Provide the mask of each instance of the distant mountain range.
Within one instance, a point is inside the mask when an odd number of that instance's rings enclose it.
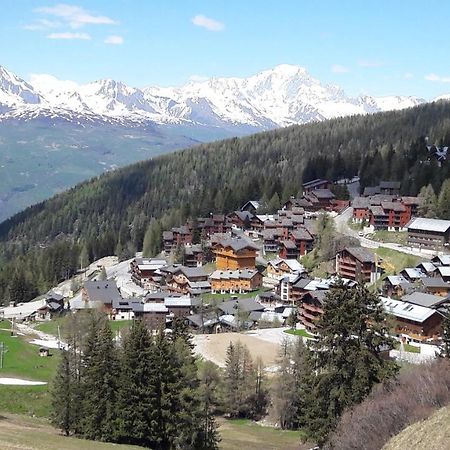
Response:
[[[33,76],[29,83],[0,65],[0,222],[16,212],[88,178],[124,165],[195,144],[233,136],[241,136],[265,130],[337,117],[406,108],[424,103],[425,99],[402,96],[374,97],[367,96],[349,97],[340,87],[323,84],[301,67],[290,65],[280,65],[247,78],[214,78],[204,81],[190,82],[183,86],[174,88],[152,87],[137,89],[111,79],[97,81],[83,85],[68,81],[61,81],[50,75]]]
[[[29,119],[39,117],[60,117],[66,120],[81,121],[104,121],[112,123],[132,124],[150,122],[161,124],[170,124],[222,128],[242,134],[251,130],[265,130],[295,124],[300,124],[342,116],[370,113],[411,107],[426,102],[422,98],[407,96],[396,96],[376,97],[368,96],[350,97],[338,86],[324,84],[314,78],[302,67],[284,64],[247,78],[214,78],[204,81],[190,82],[180,87],[150,87],[139,89],[131,87],[119,81],[107,79],[81,85],[68,81],[62,81],[50,76],[34,77],[33,86],[0,66],[0,119]]]

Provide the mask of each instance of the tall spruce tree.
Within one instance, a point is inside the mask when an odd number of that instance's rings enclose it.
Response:
[[[421,203],[418,208],[418,213],[420,217],[432,218],[436,217],[437,211],[437,198],[434,190],[432,185],[428,184],[427,186],[423,186],[420,191],[418,196],[421,199]]]
[[[437,205],[438,203],[438,209],[437,213],[439,218],[447,220],[450,220],[450,179],[448,179],[443,182],[439,195]]]
[[[155,372],[159,369],[152,364],[152,354],[154,347],[152,338],[143,321],[135,321],[129,333],[125,336],[121,356],[121,372],[117,403],[118,411],[118,434],[120,442],[150,447],[155,444],[154,439],[155,431],[154,414],[156,405],[155,398]]]
[[[116,351],[113,340],[113,335],[109,323],[105,322],[98,331],[95,342],[91,342],[90,352],[87,360],[84,361],[85,367],[82,379],[83,399],[82,433],[84,437],[94,440],[107,441],[113,441],[116,434],[115,420],[117,412],[117,394],[119,374],[119,366]]]
[[[75,401],[73,393],[74,383],[74,379],[68,350],[63,350],[60,359],[55,377],[53,381],[51,390],[52,400],[51,422],[58,428],[62,430],[67,437],[74,429],[76,417],[75,411],[77,407]]]
[[[395,362],[384,359],[381,352],[393,348],[393,340],[388,336],[384,310],[377,296],[361,284],[350,290],[341,283],[329,291],[326,297],[324,308],[324,314],[318,324],[318,339],[311,344],[312,350],[308,364],[313,368],[306,382],[309,386],[309,392],[305,400],[306,404],[302,412],[300,421],[304,423],[312,436],[320,442],[325,441],[328,434],[333,428],[344,409],[362,401],[369,393],[374,385],[396,375],[398,368]]]
[[[440,347],[440,351],[439,356],[450,359],[450,308],[446,308],[444,314],[442,325],[442,342]]]

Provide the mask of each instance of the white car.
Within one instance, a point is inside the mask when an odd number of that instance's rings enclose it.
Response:
[[[363,231],[359,231],[358,233],[358,237],[359,236],[363,237],[364,236],[364,232]]]

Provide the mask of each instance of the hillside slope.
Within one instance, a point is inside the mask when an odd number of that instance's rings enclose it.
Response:
[[[450,447],[450,405],[439,410],[426,420],[412,425],[408,427],[399,434],[391,439],[383,448],[383,450],[403,450],[407,449],[422,450],[448,450]]]
[[[93,179],[26,210],[0,224],[0,260],[10,263],[0,267],[0,299],[12,281],[12,275],[19,272],[41,291],[56,281],[71,274],[77,266],[81,250],[92,260],[114,253],[126,258],[141,249],[145,232],[153,219],[155,234],[159,236],[162,228],[179,224],[188,217],[204,216],[214,212],[228,212],[240,206],[249,199],[261,199],[278,207],[280,201],[298,193],[303,181],[323,176],[332,179],[360,175],[363,186],[376,183],[381,179],[399,179],[402,183],[402,194],[415,196],[421,187],[431,182],[438,191],[444,179],[450,177],[449,163],[438,168],[436,160],[429,157],[424,136],[434,143],[450,142],[450,102],[438,102],[400,111],[336,119],[266,132],[239,139],[235,138],[199,146],[139,163]]]

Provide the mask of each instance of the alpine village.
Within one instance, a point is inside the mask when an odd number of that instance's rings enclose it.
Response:
[[[76,4],[17,1],[4,7],[0,42],[16,42],[1,49],[5,63],[28,74],[24,80],[0,65],[0,450],[386,450],[450,450],[450,95],[433,91],[450,84],[445,71],[445,31],[423,33],[415,2],[347,3],[286,1],[286,6],[272,2],[196,2],[128,2],[80,1]],[[415,48],[431,67],[434,56],[443,69],[413,68]],[[416,86],[422,97],[402,95],[370,96],[365,91],[405,93]],[[280,58],[309,64],[307,69],[290,63],[261,69]],[[106,71],[134,82],[133,86],[104,77]],[[358,58],[376,48],[383,52],[378,60]],[[422,9],[450,11],[442,2]],[[426,53],[417,36],[421,33],[429,47]],[[210,11],[214,19],[191,9]]]

